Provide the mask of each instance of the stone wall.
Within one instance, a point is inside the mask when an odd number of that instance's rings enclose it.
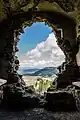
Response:
[[[0,46],[1,60],[0,58],[1,62],[0,65],[1,63],[0,70],[0,78],[2,78],[7,79],[8,77],[8,73],[12,71],[12,69],[14,58],[14,46],[13,48],[14,42],[14,36],[13,32],[14,34],[13,29],[11,25],[13,25],[9,22],[10,23],[7,22],[3,22],[5,23],[1,24],[1,28],[3,29],[0,29],[1,34],[0,37]]]
[[[0,25],[0,28],[3,28],[1,29],[0,30],[0,34],[1,32],[0,39],[0,46],[1,44],[0,51],[0,58],[1,56],[0,63],[0,77],[3,78],[8,79],[8,74],[13,73],[14,71],[15,54],[18,50],[17,47],[17,43],[18,37],[17,37],[23,29],[24,23],[25,21],[29,21],[33,22],[32,19],[33,16],[43,17],[45,20],[45,18],[52,24],[58,27],[62,28],[63,32],[63,41],[68,40],[69,43],[71,48],[70,48],[69,47],[70,51],[71,56],[68,55],[72,61],[72,62],[73,63],[74,63],[74,60],[76,64],[76,55],[78,51],[78,47],[76,43],[76,35],[77,37],[76,30],[76,21],[68,15],[67,14],[67,13],[60,12],[52,10],[53,11],[42,11],[42,12],[38,10],[39,11],[35,11],[35,9],[30,9],[28,13],[28,10],[27,12],[23,11],[21,12],[17,12],[17,14],[13,14],[13,16],[9,16],[8,19],[4,20]],[[69,62],[71,62],[70,60],[66,60],[67,64]],[[66,47],[66,48],[70,46],[65,45],[65,42],[63,42]],[[62,49],[63,51],[64,53],[64,45]],[[16,32],[15,33],[14,35],[14,30],[15,31],[18,31]],[[65,49],[65,53],[66,51],[67,49]],[[12,12],[11,10],[10,12]],[[58,42],[60,42],[59,40]],[[67,54],[69,54],[68,52]],[[72,67],[73,70],[73,66]],[[72,64],[73,65],[75,64]]]

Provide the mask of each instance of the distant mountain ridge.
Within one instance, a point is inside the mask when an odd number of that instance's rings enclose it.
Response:
[[[46,76],[50,77],[54,75],[55,73],[55,76],[58,72],[57,68],[55,67],[46,67],[44,68],[39,70],[32,74],[32,75],[37,76]]]
[[[20,68],[18,71],[19,74],[25,75],[34,73],[39,70],[41,69],[35,68],[30,68],[32,69],[24,68]]]
[[[55,75],[59,72],[58,71],[56,67],[46,67],[42,69],[33,68],[35,69],[23,69],[22,71],[22,75],[26,75],[25,76],[27,75],[34,76],[39,76],[50,77]]]

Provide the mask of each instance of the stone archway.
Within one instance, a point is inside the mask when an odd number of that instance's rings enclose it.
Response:
[[[67,54],[70,58],[71,56],[71,61],[67,60],[67,64],[71,62],[73,62],[69,65],[71,65],[71,70],[75,65],[77,68],[76,59],[76,55],[78,51],[78,47],[76,41],[76,23],[75,19],[74,19],[66,13],[62,5],[62,10],[61,8],[58,4],[53,2],[54,3],[49,3],[51,9],[46,8],[43,10],[44,7],[40,8],[40,5],[45,4],[43,5],[47,5],[46,1],[41,1],[43,2],[38,4],[38,2],[32,6],[31,7],[24,5],[29,3],[25,3],[23,6],[22,11],[19,11],[19,6],[16,6],[16,14],[14,13],[15,9],[9,9],[9,13],[8,16],[10,17],[5,19],[7,20],[2,21],[1,25],[0,23],[0,28],[3,28],[0,31],[1,34],[0,39],[1,39],[0,44],[2,45],[0,49],[0,58],[1,56],[0,63],[0,77],[3,78],[8,79],[8,74],[13,73],[14,71],[14,66],[15,56],[16,48],[15,50],[16,41],[14,39],[14,33],[17,38],[18,41],[18,34],[22,31],[22,27],[24,26],[31,25],[34,20],[33,18],[37,17],[38,18],[40,17],[44,19],[45,20],[46,18],[48,22],[49,20],[49,23],[54,25],[58,27],[56,28],[62,28],[63,32],[63,39],[59,38],[58,41],[58,43],[60,43],[60,39],[61,40],[63,40],[63,43],[62,41],[62,44],[59,44],[60,45],[63,50],[63,51],[67,52]],[[64,41],[69,41],[68,42],[69,44],[70,46],[67,45],[67,42],[65,42]],[[15,34],[14,31],[16,30],[17,30]],[[25,21],[27,21],[26,25],[25,23]],[[13,13],[12,17],[11,14],[11,13]],[[65,48],[64,50],[64,46],[66,46]],[[73,71],[72,75],[74,73]],[[33,4],[28,4],[31,5]],[[7,9],[8,11],[8,6]],[[52,9],[55,8],[57,9]],[[69,47],[68,49],[66,48]],[[70,51],[67,50],[69,49]],[[28,7],[28,11],[27,9]],[[59,11],[58,9],[59,7]],[[62,77],[61,79],[63,79]],[[21,7],[20,8],[21,10]],[[23,26],[22,25],[23,23]]]

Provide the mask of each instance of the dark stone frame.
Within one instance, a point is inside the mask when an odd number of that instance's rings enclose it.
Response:
[[[32,18],[40,17],[47,20],[46,22],[50,23],[51,26],[52,24],[58,27],[63,29],[63,41],[68,40],[69,43],[71,47],[70,49],[71,51],[70,50],[71,54],[75,57],[73,58],[75,59],[71,58],[71,61],[67,60],[66,61],[65,65],[71,63],[72,69],[73,69],[75,64],[76,68],[78,67],[77,64],[76,59],[76,55],[78,51],[78,47],[76,40],[76,24],[74,20],[68,16],[67,16],[64,14],[56,12],[52,12],[46,11],[48,12],[43,11],[43,12],[34,11],[30,11],[25,13],[20,13],[14,16],[13,16],[6,20],[1,23],[0,26],[2,29],[0,30],[1,36],[0,36],[2,47],[0,50],[0,55],[1,59],[0,64],[1,65],[0,68],[1,68],[0,71],[0,77],[6,79],[8,79],[8,75],[14,73],[14,66],[15,58],[16,48],[17,42],[19,41],[18,34],[19,36],[20,32],[23,32],[23,28],[25,21],[29,21],[29,22],[31,21],[32,22],[28,24],[31,25],[34,21],[34,19]],[[16,31],[15,34],[16,39],[14,39],[14,31]],[[64,43],[65,47],[67,44]],[[57,29],[56,30],[54,26],[55,32]],[[6,63],[6,65],[3,64]],[[63,51],[64,53],[64,48]],[[65,51],[66,53],[66,48]],[[38,21],[37,19],[36,21]],[[23,24],[23,26],[21,25]],[[68,45],[67,47],[69,47]],[[76,47],[77,49],[75,49]],[[62,72],[61,74],[63,74]],[[78,70],[77,71],[78,73]]]

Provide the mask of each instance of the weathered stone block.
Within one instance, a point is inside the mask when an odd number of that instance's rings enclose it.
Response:
[[[54,92],[50,92],[46,93],[46,100],[47,102],[46,107],[51,110],[55,111],[56,110],[63,110],[65,111],[68,110],[66,111],[71,110],[76,110],[76,104],[75,100],[73,96],[74,95],[70,93],[65,91],[56,91]]]

